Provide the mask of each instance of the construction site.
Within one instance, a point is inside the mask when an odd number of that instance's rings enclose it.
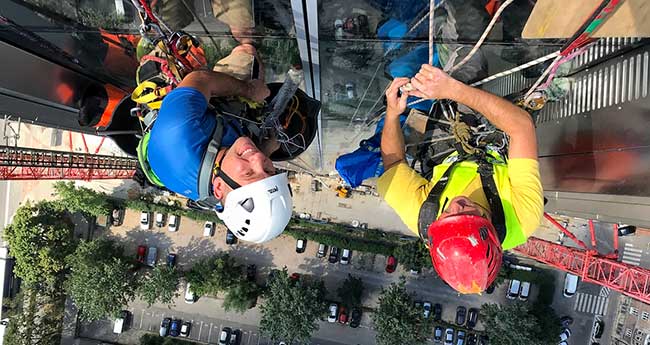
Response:
[[[422,344],[475,345],[479,344],[650,345],[650,105],[650,2],[643,0],[402,0],[0,0],[0,131],[0,220],[4,239],[0,251],[3,281],[0,332],[6,344],[164,344],[281,344]],[[480,293],[464,294],[442,275],[435,259],[431,232],[415,231],[386,199],[380,176],[389,170],[385,136],[389,127],[391,81],[409,77],[398,93],[409,97],[397,121],[404,147],[400,164],[428,180],[447,178],[434,169],[456,154],[491,152],[506,158],[513,153],[513,136],[478,110],[454,100],[424,97],[415,80],[429,64],[460,82],[507,100],[532,118],[543,201],[540,225],[516,246],[504,248],[500,266]],[[98,239],[114,240],[133,263],[134,280],[152,276],[159,265],[179,271],[168,299],[147,299],[140,284],[102,313],[83,304],[71,279],[75,265],[58,271],[60,293],[43,293],[48,282],[24,277],[23,254],[13,255],[21,209],[42,201],[65,200],[59,181],[73,181],[67,188],[99,195],[111,204],[104,218],[64,203],[74,222],[71,238],[86,244]],[[222,177],[232,199],[240,185],[224,174],[228,153],[213,153],[208,193],[202,186],[206,156],[191,158],[191,150],[160,154],[173,146],[209,126],[229,126],[229,122],[244,128],[228,146],[247,136],[272,162],[272,170],[288,177],[290,198],[286,231],[256,239],[246,227],[264,228],[275,221],[271,215],[252,225],[216,215],[229,206],[215,181]],[[307,334],[268,324],[273,276],[284,271],[292,287],[320,283],[322,309]],[[260,286],[254,302],[242,310],[229,309],[228,287],[192,294],[194,268],[224,253],[238,262],[247,279]],[[211,111],[226,119],[213,125],[202,120],[185,132],[177,129],[185,124],[161,122],[168,94],[193,88],[204,94],[201,114]],[[394,316],[393,324],[418,323],[417,331],[390,329],[380,321],[389,286],[405,288],[416,315],[411,319]],[[41,337],[26,324],[45,324],[43,315],[29,319],[27,310],[50,310],[38,304],[50,297],[60,308],[53,334]],[[523,307],[541,323],[517,336],[514,320],[499,322],[490,305],[502,311]],[[190,84],[191,75],[212,71],[233,76],[206,94],[204,78]],[[237,93],[239,80],[263,80],[268,94]],[[352,276],[364,281],[354,304],[343,292]],[[170,171],[193,176],[192,189],[170,184]],[[403,248],[424,251],[426,262],[407,261]],[[243,62],[235,58],[253,50],[243,79],[235,75]],[[491,210],[495,211],[481,172],[477,170]],[[267,139],[278,145],[272,154],[263,149]],[[65,265],[73,265],[74,250],[66,253]],[[196,104],[177,107],[176,117]],[[208,133],[204,142],[212,145],[217,135]],[[496,336],[510,327],[514,335]],[[167,165],[151,160],[155,153]],[[554,334],[536,339],[547,330]]]

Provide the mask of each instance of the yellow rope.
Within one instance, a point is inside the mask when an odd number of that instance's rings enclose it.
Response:
[[[472,137],[472,133],[470,127],[465,123],[460,120],[460,114],[456,113],[455,120],[452,122],[451,127],[452,134],[454,137],[457,143],[459,143],[464,151],[468,154],[476,154],[478,151],[478,149],[472,146],[469,142]]]

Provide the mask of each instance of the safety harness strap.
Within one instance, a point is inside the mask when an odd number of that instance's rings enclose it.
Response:
[[[429,193],[426,200],[425,200],[420,209],[418,219],[418,231],[421,239],[428,243],[428,227],[437,218],[440,207],[440,198],[448,183],[451,172],[456,165],[462,161],[458,160],[448,167],[440,179],[436,183]]]
[[[220,116],[216,116],[216,125],[211,139],[203,156],[197,183],[198,183],[197,189],[199,194],[199,198],[197,201],[204,205],[208,205],[212,207],[216,206],[218,200],[213,195],[211,188],[212,185],[211,180],[213,170],[217,154],[220,148],[224,132],[224,127],[223,120]]]

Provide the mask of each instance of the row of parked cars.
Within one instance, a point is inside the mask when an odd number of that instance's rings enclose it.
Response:
[[[333,323],[337,322],[344,325],[348,323],[351,328],[357,328],[360,324],[362,313],[361,308],[352,308],[350,312],[345,307],[333,302],[329,306],[328,322]]]
[[[158,251],[157,247],[153,246],[148,246],[141,245],[137,247],[136,256],[136,260],[138,263],[153,267],[156,265],[158,257]],[[166,264],[171,268],[175,267],[176,264],[177,254],[173,253],[168,253],[166,260]]]
[[[515,279],[512,279],[509,284],[507,293],[506,294],[506,298],[513,300],[518,299],[524,301],[528,299],[530,293],[531,283],[524,281],[523,282]]]
[[[487,345],[489,344],[487,335],[478,335],[474,333],[465,334],[467,333],[465,331],[460,329],[456,330],[450,327],[445,329],[443,333],[443,327],[437,325],[434,330],[434,343],[444,343],[444,345]]]
[[[184,337],[188,337],[190,333],[192,325],[189,321],[182,322],[180,319],[164,318],[161,323],[159,331],[159,335],[162,337],[170,336],[175,337],[179,336]]]
[[[161,228],[167,225],[167,227],[170,232],[174,232],[178,231],[179,226],[180,222],[180,216],[172,214],[168,216],[165,214],[157,212],[155,215],[155,223],[157,227]],[[142,211],[140,217],[140,226],[141,230],[150,230],[152,226],[151,212],[146,211]]]
[[[341,251],[338,247],[332,246],[329,248],[329,252],[328,263],[340,263],[346,265],[350,263],[352,254],[351,250],[347,249],[342,249]],[[307,245],[307,239],[298,239],[296,242],[296,253],[300,254],[305,252]],[[328,246],[320,242],[317,253],[317,257],[321,258],[325,257],[328,251]]]

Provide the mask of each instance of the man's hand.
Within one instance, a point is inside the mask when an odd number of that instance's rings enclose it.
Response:
[[[270,95],[270,91],[264,81],[257,79],[253,80],[247,81],[248,87],[247,98],[248,98],[256,102],[263,102],[265,98]]]
[[[409,78],[397,78],[394,79],[385,93],[387,101],[386,118],[392,118],[397,117],[405,111],[406,107],[406,103],[408,96],[410,92],[402,92],[402,96],[398,97],[398,92],[400,88],[405,85],[409,82]]]
[[[445,99],[452,98],[459,82],[454,79],[441,70],[430,65],[424,64],[419,71],[411,80],[411,84],[417,89],[411,92],[411,95],[427,99]]]

